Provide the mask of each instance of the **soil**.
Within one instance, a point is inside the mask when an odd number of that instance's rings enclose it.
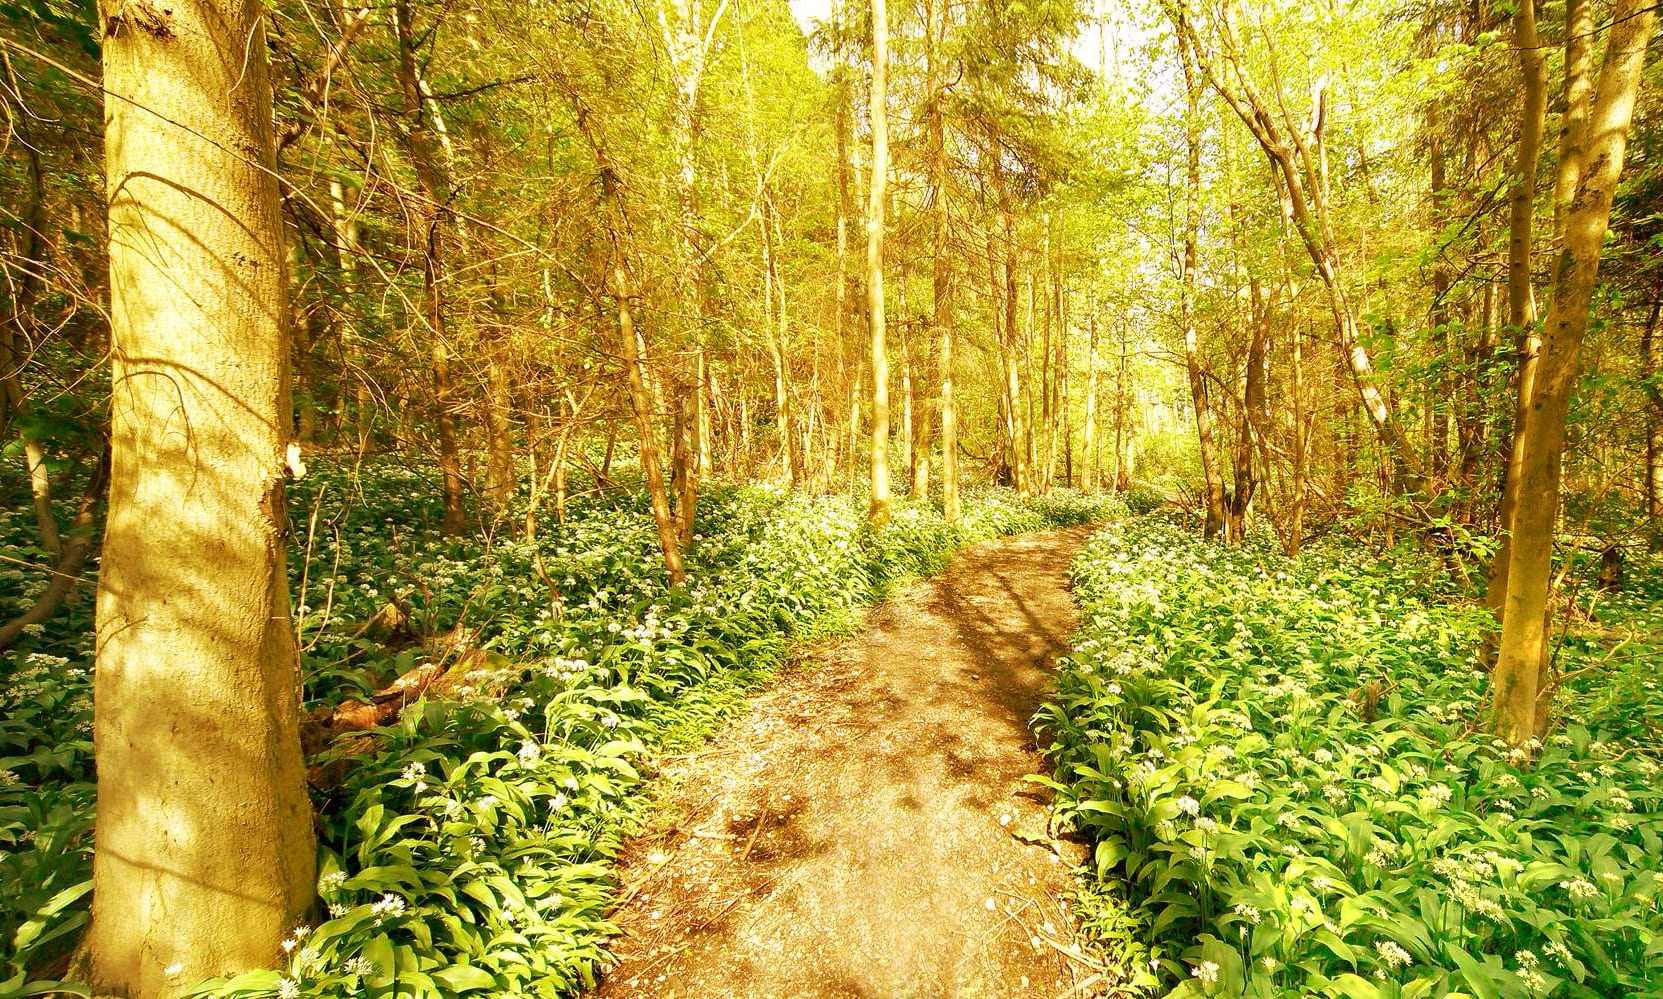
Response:
[[[870,613],[859,635],[816,653],[761,694],[704,751],[667,761],[666,804],[654,826],[625,850],[618,963],[595,993],[596,999],[692,999],[696,997],[870,997],[880,999],[1090,996],[1105,988],[1100,966],[1075,942],[1069,899],[1082,850],[1046,837],[1046,794],[1023,777],[1043,768],[1027,723],[1047,692],[1050,666],[1077,622],[1077,611],[1067,589],[1066,568],[1090,530],[1081,528],[989,542],[963,551],[944,574],[910,586]]]

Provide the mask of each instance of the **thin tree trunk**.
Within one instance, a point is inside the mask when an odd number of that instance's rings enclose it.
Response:
[[[39,153],[27,138],[20,137],[19,146],[28,176],[20,222],[23,232],[9,322],[0,326],[0,411],[4,416],[0,428],[26,422],[28,403],[21,376],[23,356],[28,344],[34,304],[45,265],[43,235],[46,226],[44,181]],[[38,534],[44,551],[58,557],[62,552],[58,521],[53,506],[50,471],[44,446],[25,429],[21,436]]]
[[[889,421],[888,368],[884,306],[883,252],[885,217],[885,192],[888,168],[887,106],[888,28],[885,0],[872,0],[873,66],[870,93],[870,112],[872,124],[872,156],[867,225],[867,277],[871,343],[872,392],[871,494],[868,520],[875,526],[883,526],[889,520],[891,503],[888,452]]]
[[[1089,493],[1097,491],[1100,486],[1100,476],[1097,435],[1097,401],[1099,384],[1098,321],[1095,304],[1088,301],[1090,312],[1088,319],[1088,361],[1083,436],[1083,448],[1084,462],[1082,482],[1083,490]]]
[[[1114,492],[1127,492],[1130,487],[1130,471],[1125,460],[1127,443],[1126,420],[1128,408],[1126,400],[1126,381],[1129,345],[1123,333],[1116,336],[1120,349],[1116,377],[1116,405],[1114,417],[1115,455],[1115,466],[1113,488]]]
[[[631,284],[619,249],[614,249],[616,258],[612,266],[612,283],[618,311],[617,316],[622,353],[633,418],[637,433],[641,464],[668,578],[673,587],[685,582],[680,533],[670,503],[663,472],[658,432],[654,424],[655,408],[646,380],[646,361],[641,338],[634,321]]]
[[[431,360],[444,508],[442,527],[446,534],[463,534],[468,529],[464,508],[464,486],[457,440],[457,403],[452,376],[446,302],[444,296],[446,231],[450,227],[449,184],[440,149],[435,147],[435,130],[429,118],[429,105],[416,64],[416,41],[408,0],[396,0],[394,10],[395,31],[398,47],[396,71],[410,123],[407,132],[407,147],[416,170],[420,192],[417,211],[423,258],[424,314],[432,339]]]
[[[908,470],[908,480],[910,484],[912,466],[914,461],[915,405],[914,372],[911,355],[909,334],[904,324],[900,338],[901,351],[901,395],[902,405],[899,465]],[[904,298],[901,304],[902,316],[906,315],[906,304]],[[906,278],[904,272],[899,283],[904,287]]]
[[[88,974],[96,995],[172,996],[206,976],[230,976],[277,963],[282,940],[314,903],[315,846],[298,731],[297,662],[288,591],[284,470],[291,429],[286,266],[261,4],[236,0],[177,0],[166,9],[129,5],[106,14],[103,41],[111,328],[111,461],[109,503],[98,584],[95,719],[98,807]]]
[[[1204,538],[1212,539],[1227,530],[1227,503],[1212,422],[1209,392],[1199,352],[1194,309],[1198,268],[1199,206],[1201,177],[1200,84],[1194,65],[1196,54],[1180,33],[1180,53],[1185,85],[1186,111],[1185,121],[1186,163],[1184,243],[1180,269],[1179,322],[1185,345],[1185,366],[1194,411],[1205,490]]]
[[[954,347],[955,325],[949,236],[948,175],[940,49],[946,38],[946,0],[925,0],[925,23],[926,99],[925,124],[932,254],[932,320],[936,336],[942,457],[941,472],[944,516],[950,521],[956,521],[961,514],[957,462],[957,417],[954,395]]]
[[[1642,376],[1646,398],[1645,437],[1645,467],[1642,474],[1644,499],[1650,547],[1655,551],[1663,547],[1663,474],[1663,393],[1656,381],[1660,370],[1657,339],[1660,311],[1663,306],[1663,286],[1653,289],[1651,304],[1641,338]]]
[[[1536,170],[1545,122],[1547,66],[1537,33],[1534,0],[1520,0],[1515,17],[1515,39],[1524,87],[1524,100],[1510,201],[1510,223],[1508,249],[1508,324],[1515,336],[1517,347],[1517,381],[1514,414],[1514,430],[1504,477],[1500,513],[1500,545],[1492,563],[1486,600],[1499,613],[1507,590],[1513,516],[1516,510],[1523,452],[1523,427],[1531,407],[1540,346],[1530,275]]]
[[[44,624],[57,612],[81,578],[81,573],[95,541],[94,518],[108,481],[109,462],[107,454],[101,456],[90,478],[51,573],[52,578],[35,602],[26,611],[0,627],[0,650],[7,649],[17,641],[29,626]]]
[[[1293,450],[1291,464],[1290,500],[1287,509],[1284,548],[1289,557],[1297,557],[1302,547],[1304,518],[1308,492],[1308,454],[1311,426],[1304,384],[1303,345],[1304,336],[1302,327],[1295,327],[1290,333],[1291,341],[1289,362],[1293,417]]]
[[[1234,484],[1229,496],[1229,513],[1228,536],[1232,542],[1241,542],[1245,537],[1247,515],[1257,488],[1252,456],[1263,439],[1268,418],[1266,385],[1268,380],[1268,346],[1271,317],[1271,303],[1260,282],[1252,277],[1249,285],[1252,329],[1246,365],[1243,398],[1243,419],[1241,433],[1236,445],[1233,470]]]

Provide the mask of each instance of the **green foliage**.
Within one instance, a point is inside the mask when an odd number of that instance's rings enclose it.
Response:
[[[702,496],[687,588],[665,586],[652,522],[642,497],[627,494],[576,507],[566,526],[548,525],[535,542],[439,537],[437,503],[420,470],[381,466],[359,478],[318,468],[291,497],[299,554],[293,567],[307,706],[327,705],[369,691],[430,660],[450,664],[435,643],[381,642],[360,633],[362,623],[395,600],[422,636],[460,635],[483,652],[452,668],[448,687],[381,731],[341,740],[310,762],[345,779],[319,799],[321,924],[289,940],[289,967],[202,985],[202,991],[237,996],[560,996],[590,984],[612,934],[612,857],[647,805],[651,758],[708,734],[749,689],[783,664],[792,640],[848,630],[858,611],[900,580],[937,571],[962,544],[1008,533],[1084,523],[1119,511],[1116,502],[1063,491],[1042,499],[992,489],[969,495],[961,523],[949,524],[929,504],[899,503],[886,530],[870,532],[857,500],[803,496],[764,487],[717,487]],[[0,996],[43,985],[25,979],[62,956],[87,918],[91,848],[90,642],[86,634],[31,635],[0,685],[0,875]],[[33,525],[16,516],[4,522],[19,544]],[[81,613],[67,621],[91,629]]]
[[[1058,699],[1035,720],[1049,742],[1060,818],[1091,839],[1098,897],[1122,898],[1138,928],[1128,931],[1123,911],[1098,917],[1127,965],[1154,972],[1145,989],[1170,996],[1525,997],[1655,997],[1663,977],[1663,912],[1659,903],[1663,818],[1658,741],[1603,727],[1613,713],[1590,709],[1528,753],[1514,752],[1476,731],[1486,676],[1473,665],[1488,613],[1459,598],[1437,566],[1401,552],[1388,563],[1354,546],[1320,545],[1289,561],[1264,537],[1233,549],[1200,542],[1164,523],[1145,520],[1114,527],[1093,539],[1073,570],[1088,622],[1058,675]]]
[[[1138,515],[1148,514],[1167,504],[1167,497],[1159,488],[1146,484],[1138,484],[1124,494],[1122,498],[1129,512]]]

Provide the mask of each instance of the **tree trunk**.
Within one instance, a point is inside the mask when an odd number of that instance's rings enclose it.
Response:
[[[452,220],[448,206],[450,185],[429,115],[429,104],[416,63],[416,40],[408,0],[395,0],[394,17],[398,47],[396,71],[410,123],[407,132],[407,149],[415,166],[420,192],[416,208],[423,258],[424,313],[432,343],[431,362],[444,507],[443,531],[452,535],[465,533],[464,485],[457,439],[457,403],[450,364],[451,356],[445,296],[445,239]]]
[[[1285,553],[1290,557],[1297,557],[1302,547],[1304,515],[1307,501],[1308,455],[1311,425],[1304,384],[1303,343],[1303,328],[1296,327],[1290,332],[1291,342],[1289,361],[1293,425],[1290,494],[1283,537]]]
[[[1222,12],[1220,45],[1203,50],[1188,19],[1180,14],[1174,24],[1180,36],[1187,39],[1190,55],[1207,76],[1214,90],[1226,101],[1252,133],[1285,186],[1293,224],[1326,289],[1340,353],[1357,388],[1359,400],[1392,465],[1396,486],[1411,494],[1426,492],[1425,473],[1415,450],[1382,389],[1369,354],[1360,341],[1356,313],[1342,280],[1341,261],[1329,213],[1327,172],[1323,130],[1326,119],[1326,92],[1317,88],[1309,127],[1289,121],[1281,91],[1272,91],[1273,102],[1264,97],[1243,64],[1232,11],[1227,5]],[[1231,86],[1208,58],[1213,51],[1230,70],[1236,86]],[[1280,119],[1271,109],[1273,105],[1282,111]]]
[[[28,175],[25,206],[20,213],[23,244],[15,274],[9,321],[0,327],[0,430],[25,420],[29,406],[21,377],[24,353],[29,349],[33,307],[45,267],[43,235],[46,226],[44,181],[39,153],[25,137],[19,142]],[[35,519],[42,549],[55,557],[62,553],[58,522],[53,507],[50,473],[44,446],[25,429],[21,433]]]
[[[1126,419],[1128,408],[1126,398],[1126,381],[1129,345],[1123,333],[1116,336],[1120,349],[1116,377],[1116,402],[1114,418],[1115,455],[1114,478],[1112,488],[1117,493],[1129,491],[1131,482],[1131,474],[1126,457],[1128,438],[1126,431]]]
[[[1209,394],[1199,353],[1194,313],[1198,263],[1199,205],[1201,176],[1200,85],[1194,66],[1196,55],[1180,34],[1180,53],[1185,85],[1186,108],[1185,123],[1186,157],[1185,213],[1183,253],[1180,263],[1179,322],[1185,345],[1185,364],[1199,443],[1205,493],[1204,538],[1212,539],[1227,529],[1226,498],[1212,424]]]
[[[93,920],[86,942],[95,994],[174,996],[194,981],[277,964],[282,937],[302,919],[314,899],[314,840],[298,732],[297,663],[288,592],[284,468],[291,423],[284,239],[260,3],[234,0],[178,0],[166,10],[134,3],[106,12],[104,44],[112,353],[110,500],[98,588],[95,720],[98,788]]]
[[[899,436],[900,450],[898,465],[908,470],[909,483],[914,456],[914,444],[915,422],[914,374],[910,346],[910,337],[904,323],[900,339],[902,359],[900,380],[901,396],[901,431]],[[903,318],[907,314],[904,298],[901,304]],[[902,288],[905,284],[906,276],[903,270],[900,281]]]
[[[1523,456],[1523,427],[1532,402],[1540,345],[1531,282],[1533,212],[1536,187],[1535,178],[1545,119],[1547,66],[1536,30],[1534,0],[1520,0],[1515,17],[1515,39],[1524,87],[1524,103],[1510,198],[1510,222],[1508,248],[1508,323],[1517,341],[1517,377],[1513,434],[1504,478],[1500,512],[1500,545],[1492,563],[1486,600],[1493,610],[1499,611],[1507,590],[1513,516],[1517,506]]]
[[[955,406],[953,361],[955,320],[953,313],[951,248],[949,244],[948,175],[940,49],[945,40],[946,0],[925,0],[925,35],[926,89],[925,134],[928,178],[930,189],[929,211],[932,243],[932,321],[936,332],[942,459],[941,467],[943,512],[948,521],[956,521],[961,514],[957,462],[957,415]]]
[[[1659,364],[1657,336],[1660,314],[1663,307],[1663,286],[1653,290],[1651,303],[1641,341],[1643,391],[1646,398],[1645,435],[1645,466],[1642,473],[1644,502],[1649,545],[1654,551],[1663,548],[1663,478],[1663,391],[1658,386]]]
[[[671,508],[663,472],[661,452],[655,420],[655,409],[646,378],[646,361],[642,339],[635,326],[632,298],[632,289],[627,270],[621,259],[615,259],[612,268],[613,292],[617,300],[619,334],[633,420],[637,433],[641,464],[668,578],[673,587],[685,582],[680,531]],[[614,248],[615,258],[622,252]]]
[[[1097,434],[1097,401],[1099,382],[1098,325],[1095,304],[1088,302],[1090,313],[1088,317],[1088,362],[1083,435],[1083,458],[1082,489],[1090,494],[1099,490],[1100,477]]]
[[[1266,387],[1268,380],[1268,346],[1272,304],[1258,279],[1250,279],[1251,333],[1245,375],[1242,428],[1236,447],[1233,471],[1234,482],[1229,497],[1227,535],[1233,543],[1245,539],[1246,519],[1257,487],[1252,456],[1264,437],[1268,416]]]
[[[513,498],[516,483],[514,450],[512,432],[512,391],[507,366],[503,358],[494,353],[487,361],[488,391],[486,412],[487,458],[484,498],[490,510],[499,513],[505,510]],[[497,343],[494,350],[501,350],[503,345]]]
[[[866,269],[871,341],[872,391],[872,429],[869,521],[879,528],[888,522],[891,510],[888,446],[889,426],[888,367],[884,305],[883,252],[885,217],[885,192],[888,168],[887,101],[888,26],[885,0],[872,0],[873,66],[870,93],[870,112],[872,124],[872,156],[867,225],[867,256]]]
[[[785,314],[785,298],[775,255],[773,235],[765,220],[759,223],[762,230],[764,297],[764,323],[773,371],[776,426],[779,442],[779,471],[781,482],[797,486],[797,470],[801,463],[794,451],[795,420],[792,410],[784,341],[787,325]]]
[[[1548,603],[1553,544],[1560,497],[1563,448],[1570,397],[1579,374],[1579,357],[1616,186],[1620,176],[1647,46],[1657,10],[1644,0],[1619,0],[1615,7],[1597,93],[1580,150],[1585,167],[1565,215],[1564,246],[1555,278],[1555,292],[1546,318],[1533,395],[1521,435],[1523,448],[1498,658],[1492,679],[1491,722],[1497,734],[1514,746],[1522,746],[1539,732],[1545,706],[1539,703],[1548,642]]]

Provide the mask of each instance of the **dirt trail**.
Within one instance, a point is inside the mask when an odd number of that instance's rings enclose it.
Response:
[[[819,664],[788,674],[762,695],[702,752],[671,762],[665,817],[626,851],[619,965],[596,992],[597,999],[838,996],[901,999],[1084,996],[1096,991],[1088,960],[1074,952],[1068,864],[1046,847],[1019,838],[1045,829],[1044,798],[1021,778],[1041,767],[1026,723],[1046,692],[1049,666],[1076,623],[1076,610],[1066,587],[1067,564],[1090,531],[1078,529],[1003,539],[968,549],[939,577],[912,586],[873,612],[861,634],[814,657]]]

